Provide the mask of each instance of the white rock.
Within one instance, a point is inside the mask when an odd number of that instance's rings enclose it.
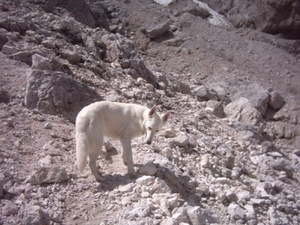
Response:
[[[125,206],[131,203],[132,197],[123,197],[121,201],[121,203],[124,207]]]
[[[165,181],[160,179],[161,178],[156,178],[154,183],[152,187],[150,188],[150,192],[153,193],[170,193],[172,192],[170,188],[166,183]]]
[[[237,204],[233,203],[232,203],[228,206],[228,210],[227,211],[231,218],[233,218],[235,220],[244,219],[245,215],[245,213],[244,209]]]
[[[178,225],[178,222],[177,222],[172,218],[169,217],[165,219],[159,224],[162,225]]]
[[[39,160],[38,162],[41,166],[45,165],[49,165],[52,164],[52,157],[49,155],[48,155],[44,157]]]
[[[256,213],[254,209],[253,205],[250,205],[248,204],[243,207],[246,209],[246,219],[249,220],[256,220]]]
[[[132,192],[133,190],[133,186],[130,182],[129,184],[122,186],[121,185],[118,189],[119,192],[124,193]]]
[[[194,225],[202,225],[206,224],[206,220],[202,214],[201,209],[199,206],[194,206],[196,207],[189,207],[187,210],[187,214],[191,224]]]
[[[152,162],[149,162],[144,165],[140,167],[139,172],[140,174],[153,176],[157,171],[156,165]]]
[[[172,216],[172,217],[176,222],[181,223],[190,223],[186,210],[184,207],[180,207]]]
[[[147,186],[153,184],[153,183],[155,179],[155,177],[151,176],[145,176],[147,175],[143,176],[137,179],[136,182],[137,184],[143,186]]]

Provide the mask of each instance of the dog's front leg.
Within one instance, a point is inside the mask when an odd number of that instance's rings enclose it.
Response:
[[[123,157],[123,161],[125,165],[127,165],[129,175],[130,174],[134,174],[135,172],[133,165],[132,151],[131,148],[131,139],[128,137],[125,136],[120,139],[122,145],[123,151],[122,153]]]

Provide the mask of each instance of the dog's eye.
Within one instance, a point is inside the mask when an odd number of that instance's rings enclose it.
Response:
[[[152,130],[152,127],[148,127],[149,130]]]

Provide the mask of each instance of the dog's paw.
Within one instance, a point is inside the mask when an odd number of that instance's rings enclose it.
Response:
[[[105,180],[104,179],[100,174],[96,175],[95,174],[95,178],[97,182],[101,182]]]
[[[134,169],[135,168],[128,168],[128,173],[131,178],[132,178],[136,177],[136,173]]]
[[[135,172],[133,173],[128,173],[129,175],[130,180],[131,179],[135,179],[137,177],[137,173]]]

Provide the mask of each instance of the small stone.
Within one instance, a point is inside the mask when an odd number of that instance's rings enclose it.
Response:
[[[53,127],[51,123],[47,122],[44,126],[45,129],[52,129]]]
[[[174,130],[170,129],[166,129],[165,131],[164,129],[164,137],[168,138],[172,138],[176,137],[176,134]]]
[[[121,201],[121,204],[124,206],[128,205],[129,204],[130,204],[132,198],[130,197],[123,197]]]

